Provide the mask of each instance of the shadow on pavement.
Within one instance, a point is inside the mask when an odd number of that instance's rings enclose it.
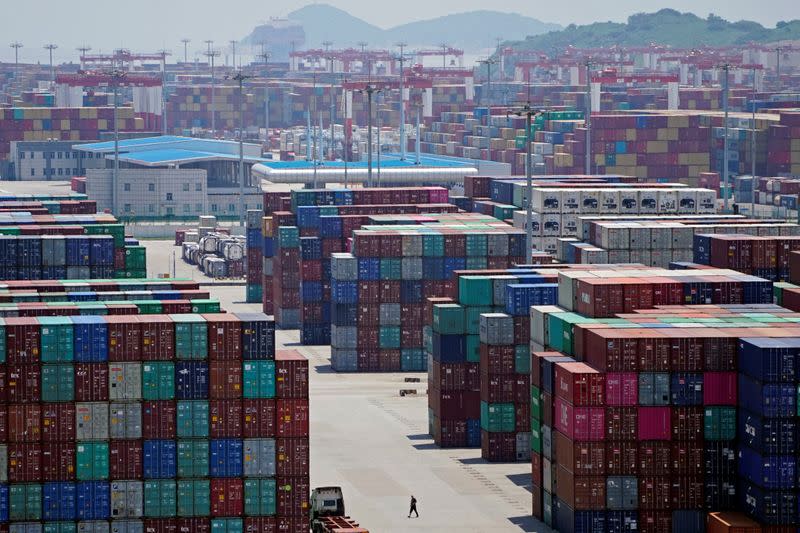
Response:
[[[521,474],[517,474],[507,475],[507,477],[511,482],[520,487],[526,488],[530,493],[532,484],[531,473],[523,473]]]
[[[413,447],[418,450],[438,450],[439,448],[435,443],[431,442],[432,443],[418,444],[414,444]]]
[[[316,365],[315,368],[316,373],[321,374],[332,374],[337,373],[331,368],[333,367],[329,364],[325,364],[327,365]]]
[[[428,434],[411,434],[406,437],[410,440],[428,440],[432,439],[432,436]]]
[[[488,462],[484,459],[481,457],[476,457],[472,458],[463,458],[458,460],[463,464],[467,465],[482,464],[487,464]]]
[[[537,520],[531,516],[522,516],[518,517],[510,517],[509,520],[510,522],[518,527],[525,532],[536,532],[547,531],[548,529],[544,526]]]

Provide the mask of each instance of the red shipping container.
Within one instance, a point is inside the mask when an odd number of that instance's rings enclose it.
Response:
[[[530,383],[530,377],[528,374],[522,375],[516,373],[514,383],[514,403],[530,405],[530,396],[531,392]]]
[[[671,454],[672,464],[671,471],[675,472],[681,475],[697,475],[703,471],[704,465],[704,450],[702,444],[698,441],[692,442],[673,442],[671,446]],[[679,509],[684,507],[675,507]]]
[[[541,391],[542,417],[542,424],[548,426],[552,427],[553,425],[554,410],[553,409],[553,398],[551,394],[543,391]]]
[[[737,406],[737,372],[705,372],[703,378],[703,405],[732,406]]]
[[[5,442],[8,440],[8,412],[7,405],[3,404],[0,404],[0,441]]]
[[[610,372],[605,375],[605,397],[606,405],[618,407],[629,406],[635,406],[638,402],[638,375],[634,372]]]
[[[696,472],[692,474],[673,476],[671,478],[671,508],[676,509],[690,509],[703,508],[705,503],[703,479]]]
[[[588,407],[576,407],[560,398],[554,398],[554,428],[572,440],[589,441],[605,440],[605,412],[604,408]]]
[[[7,371],[6,392],[7,401],[14,403],[39,402],[41,395],[40,389],[41,373],[41,366],[38,364],[9,364],[5,366]]]
[[[542,360],[547,357],[560,357],[565,355],[560,352],[531,352],[531,385],[541,388],[542,386],[541,376],[542,372]]]
[[[542,457],[541,453],[531,452],[532,476],[532,481],[533,485],[541,487],[543,470]]]
[[[666,511],[640,510],[639,517],[640,533],[673,533],[672,522],[672,512]]]
[[[71,481],[75,479],[76,449],[73,443],[43,443],[41,446],[41,481]]]
[[[214,360],[209,362],[209,394],[211,399],[236,399],[242,397],[242,367],[241,360],[237,361],[223,360]]]
[[[177,533],[210,533],[211,529],[211,524],[209,519],[205,518],[182,518],[177,520]]]
[[[671,443],[663,441],[650,441],[639,443],[638,457],[639,461],[639,473],[643,475],[658,475],[670,470],[672,462]]]
[[[605,475],[606,469],[606,443],[601,441],[593,442],[585,442],[571,440],[558,431],[554,431],[552,435],[553,445],[556,455],[556,463],[568,471],[577,475],[586,476],[594,475],[598,476]]]
[[[176,439],[176,418],[177,414],[175,401],[146,401],[142,403],[142,434],[144,439]]]
[[[481,342],[479,348],[480,356],[480,369],[482,374],[496,375],[507,374],[515,374],[515,346],[488,345]]]
[[[466,420],[441,420],[435,416],[432,422],[433,430],[433,435],[434,443],[442,448],[457,447],[462,447],[466,446]]]
[[[639,447],[636,441],[609,440],[605,443],[606,463],[606,475],[637,475],[639,471],[638,457]]]
[[[243,513],[243,506],[244,490],[243,479],[211,479],[210,485],[211,495],[211,515],[214,517],[240,517]]]
[[[242,400],[213,400],[209,401],[209,435],[211,439],[220,438],[243,438],[243,428],[242,424],[243,416],[243,405]]]
[[[606,438],[611,441],[636,441],[638,432],[638,408],[634,407],[610,407],[606,409],[605,421],[606,429]]]
[[[144,533],[178,533],[177,519],[144,519]]]
[[[175,335],[174,324],[168,316],[160,315],[148,315],[140,317],[142,345],[141,354],[142,361],[168,361],[174,359]],[[209,347],[209,353],[213,353]]]
[[[559,499],[575,510],[604,510],[606,506],[606,479],[601,476],[576,476],[560,465],[554,468],[556,483],[556,493]]]
[[[493,432],[481,431],[481,457],[491,462],[511,462],[516,461],[516,434],[513,432]]]
[[[280,399],[302,398],[308,398],[308,378],[309,364],[307,359],[295,350],[282,350],[275,353],[275,365],[276,397]]]
[[[481,384],[480,391],[481,400],[491,403],[506,403],[513,402],[515,398],[515,390],[516,374],[488,374],[481,372]]]
[[[276,518],[274,517],[260,516],[262,517],[248,517],[244,519],[244,533],[276,533],[277,529]]]
[[[8,481],[14,483],[39,481],[41,476],[40,472],[41,468],[41,447],[39,443],[18,443],[8,445]]]
[[[40,327],[38,321],[34,318],[23,318],[9,317],[4,319],[5,323],[6,345],[6,359],[8,363],[14,363],[18,364],[29,363],[40,363]]]
[[[704,415],[703,408],[699,407],[674,407],[671,414],[672,440],[689,441],[693,441],[702,440],[704,432]]]
[[[531,406],[529,401],[524,403],[514,403],[515,413],[515,431],[519,433],[522,432],[531,432]]]
[[[670,440],[671,436],[671,411],[669,407],[638,407],[638,431],[637,435],[640,440]]]
[[[277,437],[307,437],[309,434],[309,403],[307,399],[276,399],[277,413],[276,433]]]
[[[638,488],[639,506],[640,510],[669,510],[671,502],[671,477],[664,475],[652,475],[648,476],[640,476],[638,479]]]
[[[309,512],[308,498],[311,490],[308,476],[303,476],[299,477],[277,477],[277,515],[281,516],[300,517],[307,516]]]
[[[243,409],[243,438],[274,438],[276,435],[276,415],[277,409],[275,400],[269,399],[246,399],[242,401]]]
[[[74,365],[75,371],[75,390],[74,394],[76,402],[97,402],[109,400],[109,367],[107,363],[78,363]]]
[[[70,442],[75,440],[76,433],[75,429],[76,411],[74,403],[44,403],[40,405],[41,411],[41,438],[42,442]]]
[[[555,391],[556,396],[575,406],[605,406],[605,375],[583,363],[578,362],[574,363],[555,363]]]
[[[748,517],[741,513],[727,511],[729,512],[713,512],[708,514],[707,527],[707,533],[763,533],[762,526]]]
[[[473,391],[440,391],[436,389],[432,389],[429,394],[429,403],[433,410],[435,415],[442,420],[455,420],[478,419],[480,416],[480,393]]]
[[[109,469],[111,480],[141,479],[143,474],[143,445],[141,440],[111,440],[109,443]]]
[[[113,362],[142,361],[142,326],[137,316],[123,315],[125,316],[106,316],[106,322],[108,325],[108,360]]]
[[[276,439],[276,472],[278,477],[290,477],[307,476],[309,472],[310,455],[310,451],[308,438],[280,438]]]

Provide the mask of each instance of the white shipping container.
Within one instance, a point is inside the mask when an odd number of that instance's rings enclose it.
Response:
[[[711,190],[703,189],[697,189],[697,214],[712,214],[716,213],[716,192]]]
[[[562,206],[562,214],[566,214],[579,213],[581,208],[581,191],[578,189],[564,189],[561,194]]]
[[[601,189],[600,204],[600,212],[604,214],[615,214],[619,213],[619,191],[612,189]]]
[[[533,188],[533,202],[532,206],[534,211],[544,214],[547,213],[561,213],[561,189],[540,189]]]
[[[552,255],[556,255],[557,251],[558,242],[556,237],[542,237],[542,251],[546,252]]]
[[[627,250],[616,249],[618,250],[608,250],[608,263],[615,264],[630,263],[630,252]]]
[[[677,190],[677,209],[679,214],[695,214],[697,211],[697,189],[685,189]]]
[[[546,345],[546,341],[548,337],[548,314],[561,312],[565,311],[557,306],[532,306],[530,310],[530,329],[531,341],[543,346]]]
[[[663,214],[672,214],[677,212],[677,194],[676,190],[659,190],[657,194],[658,200],[658,213]]]
[[[561,216],[558,214],[544,214],[543,218],[542,233],[543,237],[556,237],[561,236]]]
[[[651,253],[651,259],[650,263],[653,267],[664,268],[668,268],[669,264],[672,260],[672,251],[667,249],[666,250],[660,249],[654,249]]]
[[[585,248],[580,250],[581,256],[581,263],[588,264],[605,264],[609,263],[609,252],[601,248],[591,247],[593,248]]]
[[[619,212],[622,214],[627,214],[631,215],[639,213],[639,191],[632,189],[624,189],[619,192],[620,201],[619,199]]]
[[[651,228],[638,224],[632,224],[630,228],[630,239],[629,243],[631,249],[651,249]]]
[[[606,249],[630,249],[630,237],[629,228],[622,225],[603,225],[601,229],[599,247]]]
[[[647,189],[645,190],[641,190],[639,194],[639,214],[659,214],[659,204],[658,191],[655,189]]]
[[[561,235],[566,236],[573,237],[578,235],[578,228],[579,222],[578,215],[574,214],[562,214],[561,220],[562,226],[562,230]]]
[[[513,227],[520,229],[527,230],[527,210],[522,210],[520,211],[515,211],[513,215]],[[542,232],[542,227],[543,215],[532,211],[532,216],[533,236],[541,236]]]
[[[635,250],[630,250],[629,256],[631,263],[639,263],[645,265],[651,265],[651,250],[637,249]]]

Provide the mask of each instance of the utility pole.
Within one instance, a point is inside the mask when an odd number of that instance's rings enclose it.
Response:
[[[117,215],[117,190],[119,178],[119,138],[118,115],[119,102],[118,101],[118,95],[120,82],[125,78],[126,74],[123,70],[115,70],[109,73],[111,78],[113,87],[114,109],[113,117],[114,125],[114,163],[112,177],[112,184],[111,189],[112,193],[111,204],[111,210],[113,214]]]
[[[751,194],[751,203],[750,216],[755,218],[755,193],[756,171],[756,111],[755,107],[756,91],[756,76],[757,72],[755,64],[752,70],[753,77],[752,94],[751,105],[752,109],[751,128],[751,175],[752,179]]]
[[[226,76],[226,79],[231,79],[238,81],[239,87],[239,170],[239,217],[240,223],[244,228],[245,222],[244,197],[245,170],[243,141],[244,133],[244,105],[243,82],[248,79],[252,79],[252,76],[246,76],[240,71],[231,77]]]
[[[162,112],[161,116],[162,128],[162,135],[167,135],[167,125],[166,102],[166,56],[171,54],[168,50],[163,49],[158,52],[160,53],[162,59],[161,68],[162,79],[161,102],[161,108]]]
[[[235,40],[228,41],[232,48],[232,52],[233,70],[237,69],[236,58],[236,44],[237,44]]]
[[[49,51],[49,59],[51,74],[52,81],[55,81],[55,73],[53,61],[53,53],[58,47],[58,45],[51,43],[44,46],[44,50],[45,49]]]
[[[180,41],[183,43],[184,47],[184,64],[188,63],[188,44],[192,41],[188,38],[184,38]]]
[[[782,87],[781,78],[781,55],[783,51],[783,47],[778,46],[774,50],[776,53],[776,75],[777,91],[781,91]]]
[[[366,94],[368,99],[368,119],[367,146],[368,168],[368,178],[367,182],[369,187],[373,187],[372,174],[373,169],[372,160],[372,130],[373,116],[372,109],[373,95],[382,93],[384,89],[380,89],[368,82],[364,89],[360,89],[358,92],[362,94]]]
[[[330,90],[330,131],[329,154],[330,161],[335,161],[334,139],[335,135],[334,127],[335,123],[336,102],[335,89],[335,85],[333,81],[334,75],[334,56],[331,54],[325,57],[330,66],[331,81]],[[324,45],[329,48],[332,43],[330,41],[325,41]]]
[[[268,72],[265,81],[265,126],[267,142],[269,139],[269,135],[270,113],[269,108],[270,102],[269,85],[269,81]],[[261,58],[263,58],[265,67],[265,71],[268,71],[268,66],[271,55],[264,47],[264,43],[262,43],[262,49]]]
[[[400,49],[400,55],[397,57],[400,65],[400,112],[400,137],[401,161],[405,161],[407,148],[406,135],[405,95],[404,76],[404,65],[406,58],[404,54],[404,50],[407,45],[405,42],[400,42],[395,45]]]
[[[317,103],[316,96],[316,74],[313,74],[313,86],[311,108],[308,114],[309,119],[308,120],[309,126],[313,126],[312,134],[313,146],[312,153],[313,175],[313,188],[317,189],[317,134],[313,116],[316,114]]]
[[[382,107],[379,103],[377,106],[377,186],[381,188],[381,136],[382,120],[381,115]]]
[[[346,84],[347,84],[347,80],[343,75],[342,80],[342,87],[344,108],[343,125],[343,149],[344,171],[344,185],[346,189],[348,185],[348,160],[351,147],[350,139],[351,129],[348,125],[348,108]]]
[[[415,164],[420,166],[421,162],[421,113],[423,105],[421,103],[416,106],[417,111],[416,122],[415,154]]]
[[[723,95],[724,122],[723,177],[724,188],[723,201],[724,212],[728,213],[729,203],[729,143],[728,139],[729,133],[729,72],[732,67],[728,62],[719,67],[723,72]]]
[[[332,46],[333,42],[329,40],[327,40],[322,43],[325,49],[326,55],[329,51],[331,46]]]
[[[19,49],[23,48],[24,45],[20,42],[16,41],[12,43],[11,42],[10,47],[14,49],[15,59],[15,71],[14,73],[15,81],[19,78]]]
[[[591,144],[591,114],[592,110],[591,91],[591,71],[593,64],[592,59],[587,59],[585,62],[587,83],[586,92],[586,111],[585,122],[586,128],[585,173],[589,176],[591,173],[591,159],[592,155]]]
[[[360,41],[356,44],[361,48],[362,72],[362,74],[365,66],[366,64],[367,66],[366,55],[366,48],[368,43],[364,41]],[[369,66],[370,70],[367,74],[371,75],[371,65]]]
[[[447,58],[447,51],[449,47],[449,45],[445,43],[443,43],[439,46],[443,49],[442,50],[443,70],[447,68],[446,60]]]
[[[75,49],[80,52],[81,52],[80,61],[81,69],[84,69],[84,58],[88,52],[92,50],[91,46],[84,45]]]
[[[482,60],[478,63],[486,65],[487,69],[487,90],[484,103],[489,106],[491,106],[491,94],[491,71],[492,65],[496,64],[497,60],[490,57],[485,60]]]
[[[212,40],[205,41],[208,47],[208,51],[204,54],[209,58],[210,63],[211,81],[211,96],[210,109],[211,127],[212,139],[215,135],[216,131],[215,125],[216,117],[215,94],[215,58],[220,56],[220,51],[212,49],[214,41]]]
[[[533,109],[528,101],[524,106],[508,114],[526,118],[526,191],[527,201],[526,224],[526,244],[527,256],[526,263],[530,263],[533,253],[533,236],[532,213],[532,151],[531,147],[532,143],[532,131],[533,119],[543,113],[543,110]]]

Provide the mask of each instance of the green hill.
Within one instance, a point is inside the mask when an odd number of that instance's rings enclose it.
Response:
[[[752,41],[763,43],[800,39],[800,20],[778,23],[775,28],[766,28],[759,23],[748,21],[730,22],[712,14],[705,19],[689,13],[681,13],[672,9],[663,9],[657,12],[636,14],[628,18],[627,23],[599,22],[582,26],[570,25],[562,30],[529,37],[522,41],[509,43],[514,46],[548,52],[561,50],[569,44],[579,48],[617,45],[626,46],[644,46],[653,43],[684,48],[703,45],[714,46],[745,44]]]

